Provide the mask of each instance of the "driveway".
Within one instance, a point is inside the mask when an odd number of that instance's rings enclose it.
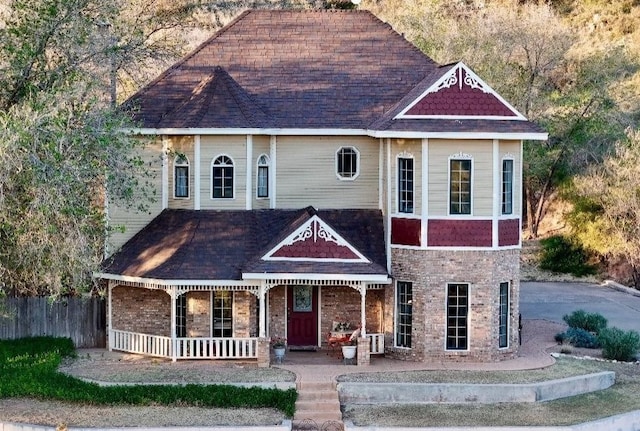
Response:
[[[635,330],[640,332],[640,297],[618,291],[606,286],[588,283],[544,282],[521,282],[520,309],[523,319],[543,319],[563,323],[562,317],[576,310],[581,309],[590,312],[597,312],[607,318],[609,327],[616,327],[626,330]]]

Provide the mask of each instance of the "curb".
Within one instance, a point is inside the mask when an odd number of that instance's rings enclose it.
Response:
[[[625,286],[619,283],[612,280],[605,280],[602,284],[602,285],[613,289],[622,292],[629,294],[633,296],[640,297],[640,290],[639,290]]]

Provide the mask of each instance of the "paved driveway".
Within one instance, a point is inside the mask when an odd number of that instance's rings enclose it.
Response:
[[[614,326],[626,330],[635,330],[640,332],[640,297],[615,290],[610,287],[587,283],[539,282],[521,282],[520,309],[523,319],[543,319],[563,323],[562,316],[580,308],[589,312],[598,312],[608,319],[608,327]]]

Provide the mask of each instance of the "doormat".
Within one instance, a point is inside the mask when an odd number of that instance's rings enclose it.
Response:
[[[319,350],[319,347],[317,346],[289,346],[289,351],[307,351],[314,352]]]

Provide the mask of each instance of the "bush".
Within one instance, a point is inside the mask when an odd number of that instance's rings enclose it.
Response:
[[[579,277],[596,273],[596,267],[588,263],[589,256],[581,246],[565,236],[553,236],[540,241],[543,248],[539,265],[543,269],[561,273],[569,273]]]
[[[569,328],[566,332],[566,339],[569,343],[575,347],[582,348],[586,348],[595,349],[600,347],[600,344],[596,335],[593,334],[593,333],[580,328]]]
[[[607,359],[623,361],[630,361],[634,360],[640,346],[640,334],[635,331],[624,331],[615,327],[613,328],[605,329],[599,334],[598,338],[602,348],[602,353],[604,358]]]
[[[607,327],[607,319],[598,313],[589,313],[583,310],[576,310],[570,314],[563,316],[563,319],[570,328],[575,328],[598,334]]]

